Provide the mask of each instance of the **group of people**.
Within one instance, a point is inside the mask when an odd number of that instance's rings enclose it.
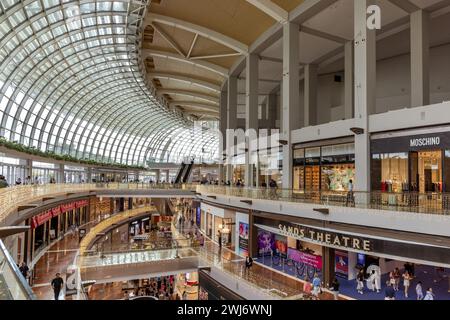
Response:
[[[40,178],[36,176],[33,181],[31,177],[32,176],[27,176],[24,181],[19,177],[17,177],[15,181],[15,185],[37,185],[41,184],[41,182]],[[4,188],[9,187],[9,183],[7,181],[5,176],[4,175],[0,175],[0,188]],[[52,177],[51,177],[49,181],[50,184],[54,184],[56,183],[56,179]]]
[[[157,298],[159,300],[187,300],[187,293],[184,291],[181,298],[178,293],[175,293],[175,278],[173,275],[160,277],[150,278],[147,286],[140,288],[136,288],[130,291],[126,290],[124,293],[124,299],[127,300],[136,296],[149,296]]]
[[[319,299],[319,295],[323,293],[323,288],[322,290],[323,285],[322,281],[318,274],[319,273],[315,273],[312,280],[312,282],[308,276],[307,275],[304,281],[303,290],[304,293],[311,296],[314,299]],[[329,286],[329,290],[333,293],[334,300],[338,300],[339,296],[340,284],[336,277],[335,277],[332,282]]]
[[[389,273],[389,277],[386,283],[385,296],[385,300],[396,300],[396,292],[400,291],[400,283],[403,278],[404,297],[408,298],[412,280],[414,279],[414,267],[412,264],[406,263],[404,272],[402,274],[399,268],[397,267]],[[367,279],[368,288],[375,292],[380,293],[381,289],[381,276],[378,271],[372,270],[371,273]],[[425,295],[424,295],[421,281],[418,281],[415,288],[417,300],[433,300],[434,296],[432,288],[428,288]],[[366,280],[364,268],[357,273],[357,290],[361,295],[364,294],[364,281]]]

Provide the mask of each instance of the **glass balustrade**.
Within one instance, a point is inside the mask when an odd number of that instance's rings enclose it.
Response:
[[[0,300],[35,300],[35,296],[32,291],[28,284],[20,272],[20,271],[1,240],[0,241]]]

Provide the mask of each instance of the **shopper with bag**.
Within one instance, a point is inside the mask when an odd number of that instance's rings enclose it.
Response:
[[[313,289],[312,293],[315,297],[319,297],[319,293],[320,295],[322,293],[321,284],[321,280],[318,275],[319,274],[315,273],[314,276],[312,283]]]

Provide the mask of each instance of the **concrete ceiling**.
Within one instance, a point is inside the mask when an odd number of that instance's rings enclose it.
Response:
[[[158,92],[164,95],[171,105],[188,114],[203,118],[218,119],[220,90],[229,73],[235,72],[234,68],[248,52],[250,46],[265,33],[276,27],[278,23],[302,7],[303,0],[161,0],[153,1],[146,16],[143,49],[148,75],[152,79]],[[299,35],[301,64],[312,63],[319,64],[320,74],[343,71],[343,43],[353,40],[353,0],[322,0],[318,11],[302,17]],[[450,30],[449,8],[450,0],[376,0],[382,11],[382,30],[378,31],[377,58],[384,59],[409,52],[409,11],[421,8],[432,12],[432,22],[430,36],[431,47],[450,42],[450,33],[438,30]],[[278,37],[260,51],[259,72],[260,103],[264,100],[266,95],[279,87],[282,79],[282,40]],[[245,102],[245,65],[236,73],[240,79],[238,83],[239,105]],[[299,73],[303,72],[300,64]]]

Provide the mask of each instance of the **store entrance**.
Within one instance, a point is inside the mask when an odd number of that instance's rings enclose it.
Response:
[[[437,151],[432,151],[410,152],[410,167],[411,187],[412,191],[417,191],[421,193],[436,192],[442,192],[442,150],[435,150]]]

